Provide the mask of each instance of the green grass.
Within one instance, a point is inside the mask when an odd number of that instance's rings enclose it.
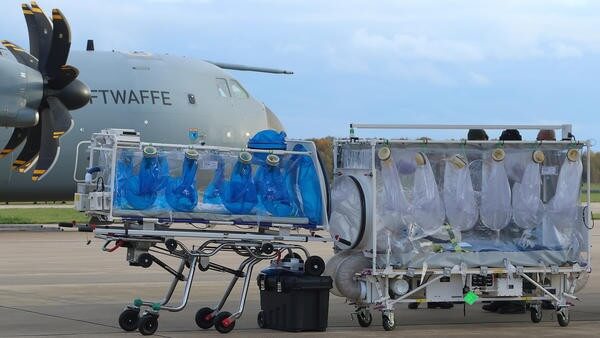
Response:
[[[70,208],[10,208],[8,209],[0,209],[0,224],[57,224],[61,222],[70,222],[74,220],[78,222],[85,222],[90,219],[84,214],[76,211]]]
[[[591,202],[600,202],[600,192],[592,192],[591,195]],[[587,199],[586,193],[582,193],[581,196],[581,200],[582,202],[586,202],[586,197]]]

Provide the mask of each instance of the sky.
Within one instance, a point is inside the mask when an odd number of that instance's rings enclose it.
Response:
[[[40,0],[39,4],[48,14],[54,6],[61,9],[71,24],[73,49],[84,49],[86,40],[94,38],[96,50],[144,51],[173,54],[216,61],[287,69],[294,71],[295,75],[275,75],[255,73],[232,72],[255,98],[266,103],[281,119],[291,137],[347,136],[349,123],[398,123],[553,124],[572,123],[575,136],[579,139],[598,139],[600,94],[600,0],[500,0],[494,1],[450,0],[362,1],[288,0],[101,0]],[[1,4],[0,37],[27,47],[27,31],[18,1],[8,0]],[[360,136],[422,136],[425,131],[377,133],[358,130]],[[426,132],[429,137],[462,137],[464,132]],[[489,136],[496,137],[499,132],[491,131]]]

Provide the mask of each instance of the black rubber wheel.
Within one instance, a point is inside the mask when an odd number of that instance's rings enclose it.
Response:
[[[273,244],[269,243],[263,243],[260,248],[260,251],[265,254],[268,255],[274,252],[274,248]]]
[[[235,325],[235,320],[233,321],[229,321],[228,319],[231,315],[231,313],[224,311],[216,315],[213,322],[216,330],[221,333],[228,333],[234,329]]]
[[[170,253],[174,252],[177,248],[178,244],[176,240],[171,238],[165,241],[165,246]]]
[[[357,312],[357,318],[358,322],[361,327],[369,327],[372,323],[372,314],[369,312],[371,311],[361,311]]]
[[[203,307],[197,311],[195,317],[195,321],[197,326],[203,329],[208,329],[212,327],[213,325],[213,320],[214,318],[212,314],[214,310],[208,307]]]
[[[149,268],[152,264],[153,262],[152,255],[148,253],[143,253],[138,257],[137,261],[138,265],[144,268]]]
[[[150,314],[146,314],[141,317],[140,317],[138,325],[139,332],[143,335],[152,335],[157,331],[158,325],[158,318],[156,315]]]
[[[309,256],[306,261],[305,264],[305,274],[312,276],[319,276],[324,272],[325,268],[325,263],[323,259],[321,257],[317,256]]]
[[[418,309],[419,305],[420,304],[416,302],[414,303],[409,303],[408,305],[408,309],[409,309],[413,310]]]
[[[389,317],[384,314],[382,316],[382,324],[385,331],[391,331],[395,329],[395,320],[391,320]],[[392,318],[395,315],[391,314]]]
[[[564,311],[557,311],[557,320],[560,326],[562,327],[566,327],[569,325],[570,321],[570,317],[567,311],[563,312]]]
[[[139,309],[134,309],[126,308],[120,315],[118,321],[119,325],[123,330],[128,332],[135,331],[138,327],[139,313]]]
[[[267,325],[265,321],[264,312],[262,309],[258,314],[257,317],[257,323],[260,329],[261,328],[267,328]]]
[[[542,318],[542,313],[541,309],[533,308],[531,308],[530,312],[531,320],[533,323],[537,323],[541,322]]]

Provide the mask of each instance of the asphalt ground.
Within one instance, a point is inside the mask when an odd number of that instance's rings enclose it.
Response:
[[[118,327],[117,319],[124,305],[139,297],[150,300],[161,300],[171,277],[161,269],[154,266],[148,269],[128,266],[123,248],[109,254],[101,251],[102,242],[88,233],[65,231],[0,231],[0,337],[131,337],[140,336],[139,332],[125,333]],[[553,311],[544,311],[543,321],[538,324],[530,323],[529,313],[516,315],[501,315],[482,311],[479,303],[469,306],[458,305],[452,310],[426,309],[409,310],[403,304],[396,309],[397,330],[390,332],[382,330],[380,313],[374,312],[373,326],[363,329],[349,316],[353,308],[342,299],[331,295],[329,305],[329,325],[326,332],[289,333],[259,329],[256,320],[260,305],[257,285],[252,281],[245,312],[229,335],[233,337],[326,336],[355,337],[393,336],[398,337],[465,337],[478,336],[499,337],[581,337],[598,337],[600,330],[600,276],[597,261],[593,261],[593,271],[585,289],[578,295],[580,299],[571,310],[571,324],[565,328],[558,326]],[[157,337],[202,337],[223,336],[213,329],[205,331],[197,328],[194,321],[195,312],[202,307],[215,305],[224,291],[229,275],[210,271],[197,273],[189,305],[180,313],[161,312]],[[331,256],[331,244],[311,244],[308,248],[314,254],[320,255],[326,259]],[[240,263],[240,258],[232,254],[223,254],[215,261],[232,267]],[[600,230],[592,230],[592,257],[599,257]],[[232,313],[238,306],[240,284],[224,308]],[[179,300],[181,293],[176,293],[174,299]]]

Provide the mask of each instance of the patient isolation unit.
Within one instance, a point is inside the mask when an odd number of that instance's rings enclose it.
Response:
[[[336,255],[327,263],[326,273],[333,277],[333,294],[345,297],[356,307],[355,314],[361,326],[371,325],[371,308],[382,310],[384,329],[391,330],[395,327],[394,308],[398,303],[459,302],[469,304],[482,301],[523,301],[527,303],[533,323],[542,319],[541,304],[545,300],[554,303],[558,322],[562,327],[569,324],[569,308],[577,299],[576,293],[584,286],[591,268],[589,234],[591,215],[589,204],[589,142],[575,141],[570,125],[552,126],[458,126],[420,125],[355,125],[351,127],[351,137],[334,141],[334,178],[331,195],[332,210],[329,220],[329,231],[335,242]],[[399,131],[411,129],[464,129],[487,129],[557,129],[562,131],[562,141],[491,141],[359,138],[353,132],[363,129],[390,129]],[[587,201],[583,206],[579,200],[585,161]]]
[[[138,132],[131,130],[110,129],[93,134],[91,141],[79,143],[78,150],[87,144],[89,151],[89,164],[84,178],[78,178],[78,191],[75,197],[76,209],[85,212],[97,220],[95,236],[106,241],[102,249],[108,253],[124,247],[129,264],[146,268],[156,264],[174,276],[163,300],[157,301],[136,299],[119,315],[119,325],[126,331],[138,330],[146,336],[157,331],[159,311],[179,312],[186,307],[196,270],[212,270],[231,274],[232,278],[219,301],[197,311],[195,319],[197,325],[204,330],[214,326],[221,333],[230,332],[243,312],[254,266],[264,260],[271,260],[269,280],[290,272],[298,287],[280,294],[264,289],[264,296],[276,300],[297,297],[300,290],[317,304],[327,312],[327,294],[332,280],[321,275],[325,267],[324,259],[310,254],[301,244],[314,241],[324,242],[330,240],[315,233],[327,227],[327,186],[314,143],[307,141],[285,139],[285,134],[269,130],[260,132],[249,140],[247,149],[191,144],[166,144],[142,142]],[[279,309],[280,305],[267,302],[257,320],[260,326],[301,330],[324,329],[320,323],[278,323],[272,312]],[[232,313],[225,310],[226,301],[239,279],[244,279],[238,310]],[[227,267],[214,261],[221,252],[233,252],[242,258],[239,267]],[[181,301],[172,305],[170,301],[179,282],[185,283]],[[319,278],[319,288],[314,291],[302,291],[312,278]],[[179,260],[179,267],[172,267],[160,258],[161,254]]]

